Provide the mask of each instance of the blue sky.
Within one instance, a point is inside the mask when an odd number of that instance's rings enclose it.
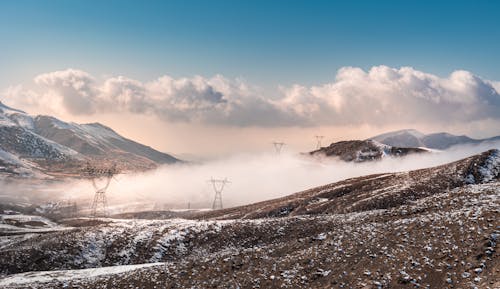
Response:
[[[126,136],[166,151],[202,153],[224,152],[244,145],[268,149],[270,141],[279,139],[296,146],[309,147],[312,140],[303,136],[326,135],[325,141],[370,137],[375,134],[397,129],[414,128],[427,132],[446,131],[480,137],[500,135],[500,16],[500,1],[435,1],[425,0],[377,1],[211,0],[147,1],[13,0],[0,2],[0,101],[34,114],[49,114],[68,121],[104,123]]]
[[[210,76],[220,73],[228,77],[241,77],[264,88],[295,83],[316,84],[332,80],[340,66],[357,66],[365,69],[381,64],[393,67],[411,66],[417,69],[443,76],[457,69],[466,69],[487,79],[499,80],[500,22],[500,1],[224,1],[58,1],[17,1],[0,2],[0,87],[31,81],[36,74],[73,67],[98,75],[123,75],[140,80],[149,80],[164,74],[176,76],[191,76],[196,74]]]

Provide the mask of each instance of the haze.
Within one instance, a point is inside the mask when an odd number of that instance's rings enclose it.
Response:
[[[255,154],[242,154],[196,164],[181,164],[164,166],[152,171],[140,173],[121,174],[114,178],[107,193],[111,213],[115,213],[153,209],[195,209],[211,208],[214,192],[209,182],[210,178],[221,179],[227,178],[230,182],[223,191],[224,206],[228,207],[252,203],[284,196],[314,187],[331,183],[349,178],[379,173],[402,172],[444,164],[457,160],[494,148],[500,147],[500,142],[479,145],[457,146],[446,151],[415,155],[399,158],[385,158],[380,161],[360,163],[347,163],[334,158],[313,158],[293,152],[286,151],[279,155],[275,153]],[[49,182],[1,183],[4,193],[3,198],[23,198],[28,202],[42,203],[57,200],[70,200],[77,201],[83,209],[90,203],[93,189],[89,181],[68,180],[63,182]]]

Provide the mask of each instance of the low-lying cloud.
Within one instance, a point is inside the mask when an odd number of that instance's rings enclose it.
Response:
[[[402,158],[386,158],[381,161],[360,163],[348,163],[332,158],[326,158],[319,160],[293,153],[275,154],[246,154],[195,165],[183,165],[165,166],[153,171],[142,174],[120,176],[120,181],[113,183],[110,193],[126,196],[138,196],[142,198],[172,205],[176,207],[186,207],[188,203],[203,207],[210,207],[214,194],[212,187],[208,180],[212,178],[221,179],[227,178],[230,182],[222,194],[226,206],[242,205],[284,196],[300,191],[350,178],[372,174],[406,171],[435,166],[451,162],[494,148],[500,148],[500,142],[487,144],[455,147],[448,151],[418,155],[412,155]]]
[[[231,181],[222,193],[225,207],[241,205],[284,196],[303,190],[349,178],[372,174],[405,171],[445,164],[493,148],[500,148],[500,142],[479,145],[461,146],[444,152],[414,155],[401,158],[386,158],[381,161],[362,163],[348,163],[329,158],[320,160],[291,153],[277,154],[246,154],[199,164],[186,164],[165,166],[153,171],[136,174],[118,175],[117,180],[113,180],[108,190],[109,205],[115,208],[113,212],[154,209],[157,204],[156,209],[185,208],[190,204],[192,208],[210,208],[214,197],[214,192],[208,180],[226,178]],[[23,195],[30,199],[43,196],[45,200],[76,199],[82,208],[88,207],[92,199],[94,190],[89,181],[71,181],[61,184],[33,187],[23,191],[30,193]],[[3,188],[3,193],[19,196],[22,186]]]
[[[132,113],[153,115],[172,122],[188,122],[242,126],[297,126],[362,124],[377,125],[392,124],[396,120],[402,123],[461,123],[476,121],[500,119],[500,83],[484,79],[468,71],[458,70],[446,77],[442,77],[416,70],[410,67],[394,68],[383,66],[376,66],[367,71],[354,67],[340,68],[333,82],[312,86],[295,85],[280,88],[273,97],[266,96],[255,87],[239,79],[228,79],[220,75],[209,78],[198,76],[190,78],[174,78],[170,76],[163,76],[148,82],[142,82],[122,76],[99,79],[83,71],[71,69],[41,74],[35,78],[37,90],[28,90],[18,86],[12,87],[5,92],[7,103],[21,108],[37,106],[79,115],[90,115],[100,113]]]

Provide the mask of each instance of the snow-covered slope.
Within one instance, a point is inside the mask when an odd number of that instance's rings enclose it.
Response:
[[[150,162],[149,166],[153,167],[157,164],[174,163],[177,159],[167,154],[157,151],[152,148],[122,137],[110,128],[98,123],[84,124],[69,123],[63,122],[55,118],[47,116],[37,116],[34,120],[34,129],[36,133],[46,138],[71,148],[83,155],[93,157],[97,156],[102,157],[121,159],[123,160],[133,158],[140,160],[140,158],[145,165]]]
[[[4,288],[409,288],[500,288],[499,221],[500,192],[499,150],[493,150],[455,162],[437,167],[401,173],[391,173],[359,177],[315,188],[285,197],[240,207],[202,212],[185,219],[151,220],[138,219],[84,218],[65,219],[59,227],[45,233],[29,232],[38,228],[25,228],[22,235],[0,234],[0,287]],[[13,224],[26,225],[14,222],[27,217],[6,216]],[[471,173],[475,179],[474,185],[465,181]]]
[[[443,132],[430,134],[425,134],[413,129],[406,129],[382,134],[369,138],[369,140],[374,140],[387,145],[401,147],[424,147],[434,149],[444,150],[456,145],[473,144],[477,144],[485,142],[500,141],[500,136],[483,139],[474,139],[464,135],[459,136]]]
[[[14,174],[19,175],[31,175],[31,167],[33,167],[33,164],[25,160],[21,159],[15,155],[5,151],[0,148],[0,173]]]
[[[33,118],[29,115],[22,111],[8,107],[0,102],[0,166],[4,167],[3,172],[15,175],[32,176],[37,174],[41,168],[39,163],[62,163],[71,160],[80,160],[82,159],[76,151],[45,138],[37,134],[33,130]]]
[[[123,137],[107,127],[97,123],[87,124],[68,123],[49,116],[32,116],[20,110],[9,107],[0,102],[0,172],[15,175],[34,175],[41,171],[48,172],[55,170],[71,172],[80,167],[82,162],[90,160],[104,160],[116,163],[125,170],[142,170],[156,167],[159,164],[171,163],[179,161],[171,156]]]

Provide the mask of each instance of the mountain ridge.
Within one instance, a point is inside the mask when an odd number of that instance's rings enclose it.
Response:
[[[445,150],[457,145],[478,144],[495,141],[500,141],[500,136],[496,136],[482,139],[476,139],[463,135],[456,135],[445,132],[441,132],[426,134],[420,132],[414,129],[404,129],[385,133],[371,137],[365,140],[374,140],[387,145],[401,147],[422,147],[432,149]]]
[[[151,169],[163,164],[169,164],[181,161],[170,155],[161,152],[120,135],[108,126],[98,123],[79,124],[60,120],[52,116],[42,115],[32,116],[23,111],[8,106],[0,102],[0,148],[3,153],[0,156],[0,171],[13,176],[24,176],[37,175],[37,172],[50,175],[59,174],[75,175],[84,162],[114,163],[124,170],[136,171]]]

